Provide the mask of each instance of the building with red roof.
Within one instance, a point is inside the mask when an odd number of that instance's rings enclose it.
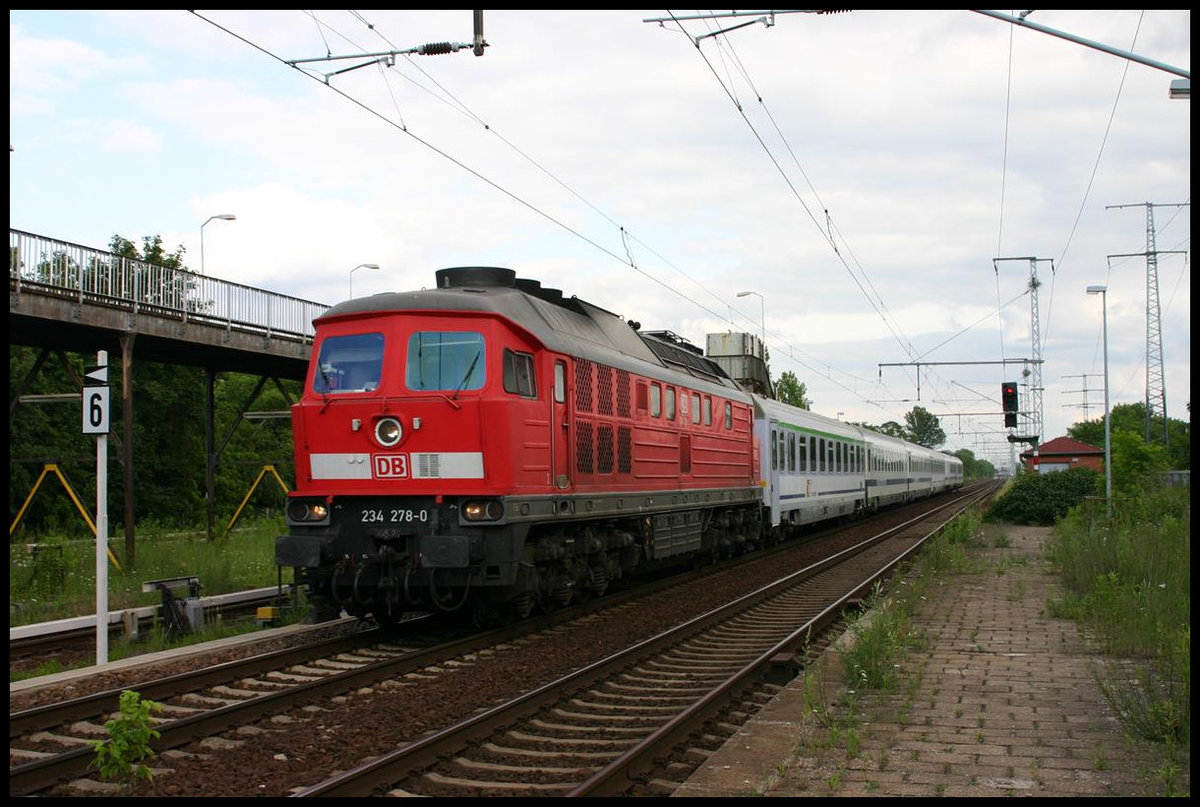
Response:
[[[1039,446],[1036,453],[1032,450],[1021,453],[1020,458],[1026,470],[1043,474],[1067,470],[1077,467],[1086,467],[1103,474],[1104,450],[1068,437],[1059,437]]]

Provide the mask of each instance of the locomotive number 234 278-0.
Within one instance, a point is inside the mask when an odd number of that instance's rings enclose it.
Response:
[[[361,510],[361,523],[391,524],[404,523],[426,523],[430,518],[428,510],[422,509],[373,508],[369,508]]]

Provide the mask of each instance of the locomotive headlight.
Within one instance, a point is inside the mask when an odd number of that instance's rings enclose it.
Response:
[[[377,443],[384,448],[390,448],[396,446],[401,440],[403,436],[403,427],[397,419],[392,417],[386,417],[381,419],[375,424],[374,431],[374,435]]]
[[[464,519],[471,522],[496,521],[504,516],[504,507],[499,501],[491,500],[473,500],[464,502],[461,511]]]
[[[288,520],[293,523],[314,523],[327,521],[329,515],[327,506],[323,501],[310,499],[292,499],[287,503],[286,511]]]

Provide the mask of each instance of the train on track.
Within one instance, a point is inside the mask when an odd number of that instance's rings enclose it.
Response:
[[[461,267],[437,270],[435,288],[352,299],[334,306],[316,320],[314,346],[302,397],[292,408],[297,485],[287,503],[287,533],[276,540],[277,565],[292,568],[321,619],[345,611],[386,625],[415,610],[456,611],[482,625],[602,594],[622,580],[656,569],[724,558],[790,537],[802,525],[856,515],[962,486],[960,459],[787,405],[734,380],[717,361],[670,332],[641,332],[639,324],[500,267]]]

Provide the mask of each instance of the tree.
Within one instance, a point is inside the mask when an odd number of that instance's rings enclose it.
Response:
[[[895,421],[888,421],[873,429],[874,430],[891,437],[903,440],[908,440],[909,436],[904,427]]]
[[[811,410],[811,402],[807,397],[806,385],[798,381],[794,373],[790,371],[784,371],[781,376],[776,386],[776,393],[779,401],[806,410]]]
[[[905,417],[905,421],[909,440],[925,447],[935,449],[944,444],[946,440],[946,435],[937,417],[922,407],[916,405]]]
[[[1169,445],[1167,456],[1170,467],[1175,470],[1190,469],[1190,423],[1176,419],[1167,418]],[[1144,443],[1145,427],[1145,402],[1114,405],[1110,412],[1110,432],[1125,431],[1142,436]],[[1102,416],[1096,419],[1077,422],[1067,430],[1067,435],[1071,438],[1098,448],[1104,447],[1104,420]],[[1160,442],[1162,432],[1161,419],[1151,423],[1151,442]]]
[[[971,450],[963,448],[955,451],[950,454],[962,460],[964,480],[987,479],[995,477],[996,470],[993,464],[989,461],[976,458]]]
[[[1147,444],[1144,439],[1144,432],[1136,432],[1122,429],[1111,433],[1112,475],[1114,491],[1117,495],[1136,499],[1145,489],[1158,485],[1163,475],[1170,467],[1164,446]]]

